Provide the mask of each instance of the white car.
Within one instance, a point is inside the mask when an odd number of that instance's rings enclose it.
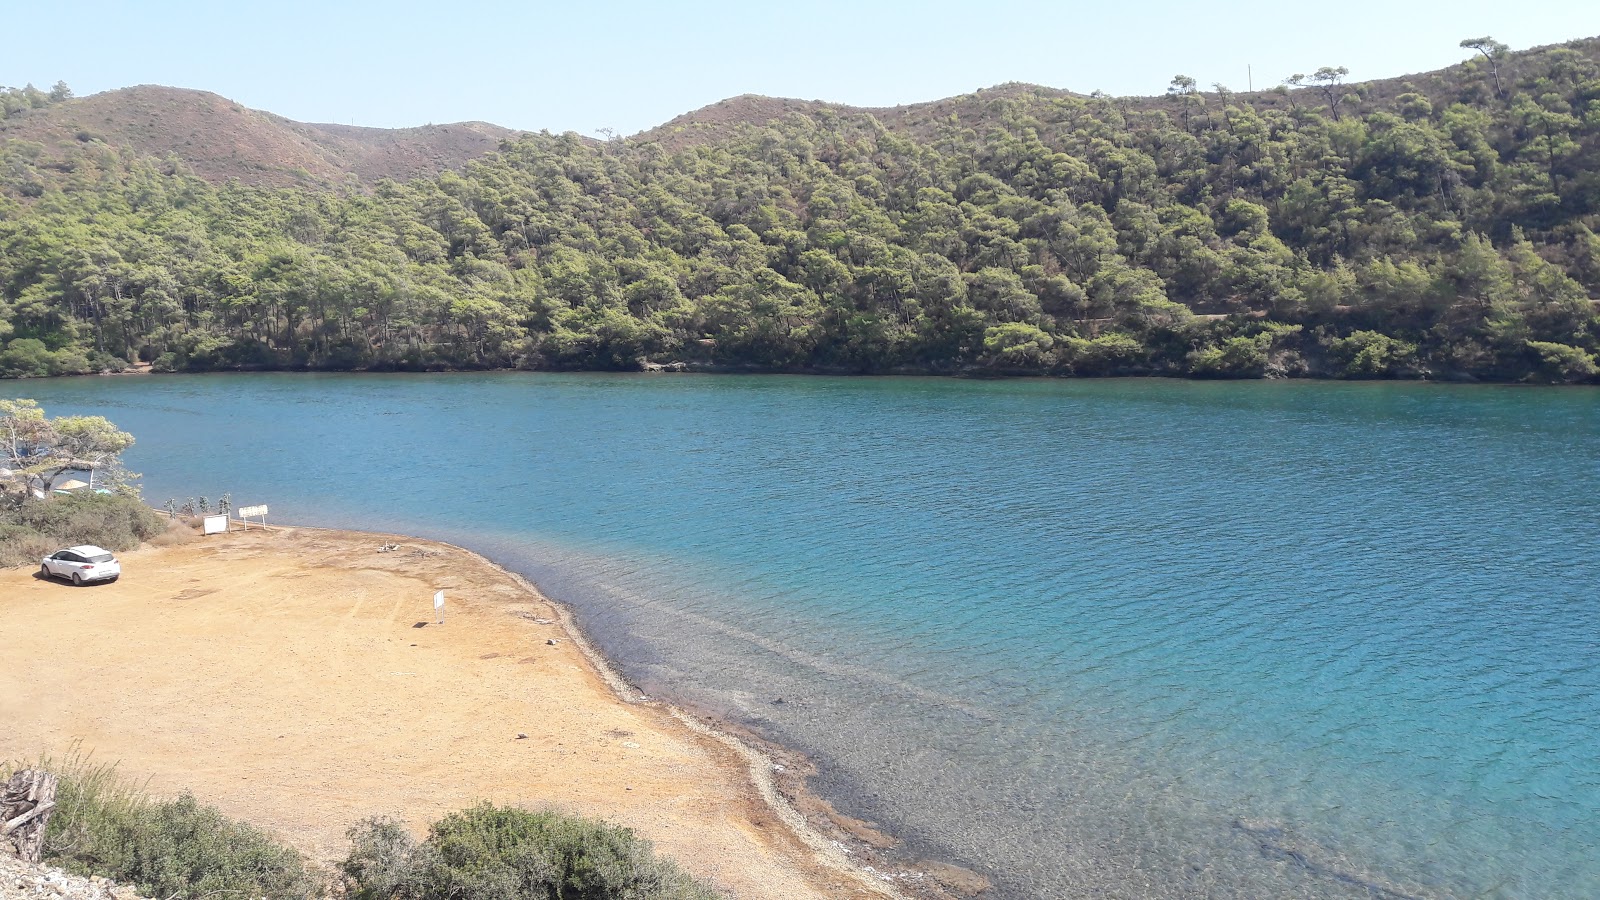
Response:
[[[91,545],[81,545],[58,551],[43,559],[40,574],[45,577],[57,577],[71,580],[74,585],[82,585],[91,581],[115,581],[120,575],[120,565],[112,553],[99,547]]]

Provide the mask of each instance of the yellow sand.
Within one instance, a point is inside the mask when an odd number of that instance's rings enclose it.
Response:
[[[396,552],[376,552],[386,537],[295,529],[218,536],[121,555],[125,576],[115,584],[76,588],[13,569],[0,572],[0,757],[27,758],[80,746],[165,795],[187,790],[238,818],[268,828],[324,862],[343,855],[345,828],[367,815],[396,815],[420,834],[428,821],[481,800],[557,807],[631,826],[692,872],[737,898],[886,897],[882,881],[848,867],[839,852],[808,832],[762,781],[765,761],[720,736],[706,734],[658,703],[624,702],[562,624],[560,612],[520,580],[465,550],[407,539]],[[447,590],[446,625],[432,625],[431,596],[438,587]]]

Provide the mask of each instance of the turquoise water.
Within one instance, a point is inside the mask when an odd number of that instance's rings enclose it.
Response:
[[[415,533],[463,543],[525,573],[576,608],[586,628],[642,689],[711,707],[818,756],[822,793],[927,852],[985,872],[1001,897],[1600,897],[1600,567],[1592,548],[1600,521],[1600,391],[1423,385],[491,374],[430,376],[207,376],[15,382],[6,393],[37,397],[53,413],[103,413],[140,438],[129,459],[152,501],[231,491],[236,503],[270,503],[278,521]]]

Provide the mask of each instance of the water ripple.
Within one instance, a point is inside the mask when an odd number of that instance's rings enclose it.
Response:
[[[1001,897],[1600,897],[1600,601],[1600,563],[1589,549],[1600,522],[1600,392],[1397,385],[460,375],[436,377],[276,376],[53,381],[28,388],[54,412],[106,412],[141,438],[130,459],[156,497],[232,494],[298,521],[424,533],[481,548],[575,605],[582,621],[639,683],[726,711],[818,754],[821,787],[847,810],[905,835],[914,847],[988,871]]]

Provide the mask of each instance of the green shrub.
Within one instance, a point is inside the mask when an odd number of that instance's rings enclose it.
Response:
[[[1118,332],[1110,332],[1091,339],[1072,337],[1065,339],[1066,353],[1075,374],[1096,375],[1114,374],[1124,368],[1140,363],[1145,357],[1145,347],[1139,340],[1129,335]]]
[[[43,342],[36,339],[19,339],[10,341],[0,353],[0,376],[15,377],[40,377],[57,374],[54,355]]]
[[[1209,345],[1189,354],[1190,374],[1195,377],[1210,378],[1259,378],[1266,370],[1268,363],[1268,353],[1273,337],[1272,333],[1262,333],[1252,336],[1239,336],[1228,338],[1218,345]]]
[[[14,524],[0,524],[0,567],[30,566],[37,565],[44,556],[61,549],[62,545],[58,540],[41,534],[25,526]]]
[[[1393,377],[1403,373],[1412,363],[1418,353],[1416,345],[1373,331],[1356,331],[1348,337],[1333,340],[1329,347],[1330,357],[1341,367],[1338,374],[1346,378],[1378,378]]]
[[[82,493],[64,496],[57,496],[0,509],[0,567],[37,564],[42,555],[67,545],[94,544],[115,551],[132,549],[166,530],[167,520],[136,498],[119,495]]]
[[[53,351],[42,341],[32,338],[18,338],[8,342],[0,353],[0,377],[36,377],[92,373],[107,367],[120,370],[119,366],[111,364],[112,357],[93,351],[87,353],[78,348],[65,348]],[[90,356],[104,357],[106,364],[97,364]]]
[[[92,764],[86,757],[75,753],[62,760],[45,759],[34,765],[59,775],[57,804],[45,833],[44,854],[46,862],[80,875],[98,875],[136,886],[143,896],[192,900],[213,895],[290,900],[320,896],[320,885],[298,852],[252,826],[230,820],[214,808],[201,805],[189,794],[167,801],[148,799],[140,785],[121,776],[113,766]]]
[[[1540,363],[1532,379],[1556,383],[1582,382],[1593,379],[1600,371],[1594,356],[1580,348],[1560,343],[1551,342],[1527,341],[1527,347],[1538,356]]]
[[[986,330],[984,340],[985,355],[993,364],[1026,366],[1040,364],[1053,345],[1054,340],[1051,336],[1035,326],[1026,323],[1014,322],[991,327]]]
[[[718,894],[681,871],[673,862],[655,857],[649,843],[627,828],[547,810],[531,811],[485,803],[435,822],[426,841],[418,845],[400,825],[389,819],[368,819],[349,830],[353,850],[340,867],[347,896],[356,900],[518,900],[535,897],[550,900],[709,900]]]
[[[230,820],[217,809],[201,805],[187,793],[174,800],[149,804],[137,819],[109,819],[99,826],[87,860],[83,850],[75,849],[67,859],[87,874],[98,874],[137,885],[147,896],[193,898],[225,893],[268,898],[310,898],[318,893],[299,853],[254,826]]]

